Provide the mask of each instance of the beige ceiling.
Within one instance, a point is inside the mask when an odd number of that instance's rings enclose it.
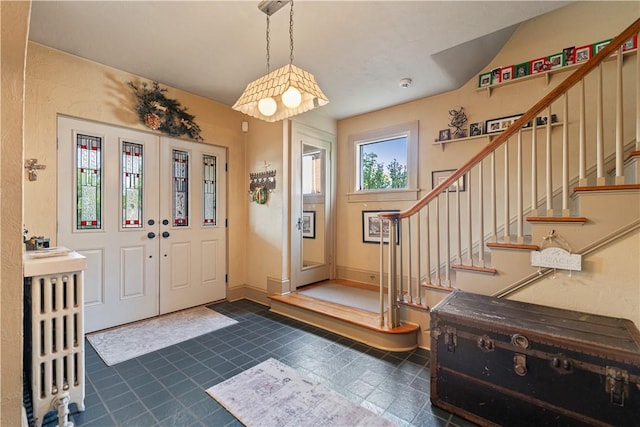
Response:
[[[294,3],[294,64],[313,73],[331,102],[319,112],[337,120],[455,89],[477,74],[496,54],[520,22],[566,5],[571,1],[322,1],[300,0]],[[259,10],[256,1],[33,1],[30,28],[30,40],[206,97],[231,106],[249,83],[266,72],[266,15]],[[289,5],[271,16],[271,71],[289,62]],[[404,90],[399,83],[402,78],[411,78],[414,83]]]

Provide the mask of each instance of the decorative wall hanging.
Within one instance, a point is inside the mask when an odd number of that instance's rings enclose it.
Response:
[[[140,85],[130,82],[128,84],[134,91],[137,101],[136,111],[141,122],[150,129],[157,130],[163,133],[174,136],[179,136],[186,135],[190,138],[197,141],[204,141],[200,134],[200,128],[194,121],[195,116],[188,113],[186,108],[182,108],[180,103],[176,100],[165,97],[166,88],[161,87],[155,80],[150,88],[146,82]]]
[[[459,110],[453,109],[449,111],[449,115],[451,116],[451,120],[448,126],[455,129],[453,132],[453,138],[461,138],[466,136],[466,130],[462,128],[467,121],[468,120],[463,107],[460,107]]]
[[[276,187],[276,171],[274,170],[255,173],[250,173],[250,188],[249,192],[251,200],[259,204],[265,204],[268,198],[268,194],[274,191]]]
[[[571,275],[572,271],[581,271],[581,264],[582,256],[578,254],[573,254],[569,245],[562,237],[557,235],[553,229],[550,234],[543,238],[543,242],[540,246],[540,250],[531,252],[531,265],[538,268],[538,273],[542,274],[541,268],[550,268],[554,269],[554,274],[557,269],[569,270],[569,278]]]

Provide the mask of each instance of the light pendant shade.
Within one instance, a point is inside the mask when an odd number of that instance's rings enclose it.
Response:
[[[313,75],[292,64],[288,64],[248,84],[245,90],[232,108],[253,117],[269,122],[273,122],[285,119],[330,103],[319,87]],[[272,98],[276,105],[276,111],[271,115],[267,115],[260,111],[259,102],[266,98]],[[296,107],[294,102],[289,102],[289,98],[285,95],[286,105],[283,96],[287,91],[287,96],[291,94],[290,88],[296,89],[300,95],[300,102]]]
[[[299,106],[301,102],[301,95],[299,91],[294,87],[290,86],[281,96],[283,104],[288,108],[295,108]]]
[[[268,117],[272,116],[276,112],[277,108],[277,104],[275,100],[270,97],[261,99],[258,103],[258,109],[261,114]]]

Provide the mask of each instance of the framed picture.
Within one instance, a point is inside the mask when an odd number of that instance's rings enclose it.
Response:
[[[432,189],[439,185],[451,175],[456,170],[452,169],[453,170],[446,170],[432,171]],[[457,182],[453,183],[449,188],[449,192],[455,192],[459,191],[461,192],[465,191],[465,174],[459,178]]]
[[[638,38],[637,34],[630,38],[622,44],[622,51],[625,52],[635,49],[638,47]]]
[[[548,64],[549,62],[550,64],[550,68],[552,69],[556,69],[561,67],[565,65],[564,62],[564,57],[563,53],[556,53],[558,54],[551,55],[547,57]]]
[[[513,79],[514,66],[509,66],[501,68],[500,73],[500,81],[503,82],[508,81]]]
[[[518,64],[514,66],[514,73],[513,78],[520,78],[529,75],[530,64],[529,62],[525,62],[525,63]]]
[[[303,238],[315,239],[316,219],[316,211],[303,211],[302,220],[302,234]]]
[[[593,46],[592,55],[594,56],[598,53],[606,46],[610,43],[612,39],[608,39],[600,42],[594,43]]]
[[[576,48],[575,53],[575,63],[579,63],[587,61],[591,58],[591,54],[592,50],[591,45],[588,45]]]
[[[548,121],[548,116],[540,116],[536,117],[536,125],[538,126],[542,126],[547,125]],[[552,114],[551,117],[551,123],[557,123],[557,116],[556,114]]]
[[[478,136],[483,134],[483,127],[484,123],[482,122],[477,122],[475,123],[471,123],[470,125],[469,136]]]
[[[363,243],[380,243],[381,236],[384,243],[389,243],[389,239],[390,221],[386,220],[381,224],[378,214],[382,212],[399,212],[399,210],[378,210],[376,211],[362,211],[362,227]],[[400,228],[399,225],[396,229],[396,244],[400,244]]]
[[[546,57],[542,57],[544,58],[540,58],[530,61],[530,74],[535,74],[544,71],[544,66],[546,61]]]
[[[483,87],[490,86],[492,83],[492,72],[487,72],[489,73],[480,74],[479,76],[479,80],[478,87]]]
[[[489,134],[492,133],[500,132],[506,129],[514,123],[518,119],[523,115],[519,114],[517,115],[509,116],[501,118],[486,120],[485,125],[485,133]]]
[[[491,84],[501,83],[501,68],[497,67],[499,68],[496,68],[491,71],[492,77]]]
[[[449,129],[445,129],[439,131],[438,141],[446,141],[451,139],[451,130]]]
[[[567,47],[563,49],[563,54],[564,64],[567,65],[571,65],[575,63],[575,46],[570,46],[572,47]]]

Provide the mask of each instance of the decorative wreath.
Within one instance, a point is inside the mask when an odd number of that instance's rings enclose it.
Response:
[[[200,128],[194,121],[195,116],[188,113],[186,108],[182,108],[180,103],[176,100],[167,98],[165,95],[167,88],[161,88],[159,84],[155,80],[150,88],[146,82],[140,85],[130,82],[128,84],[134,91],[137,101],[136,111],[141,122],[150,129],[157,130],[166,134],[174,136],[188,135],[192,139],[198,141],[204,141],[200,134]]]

